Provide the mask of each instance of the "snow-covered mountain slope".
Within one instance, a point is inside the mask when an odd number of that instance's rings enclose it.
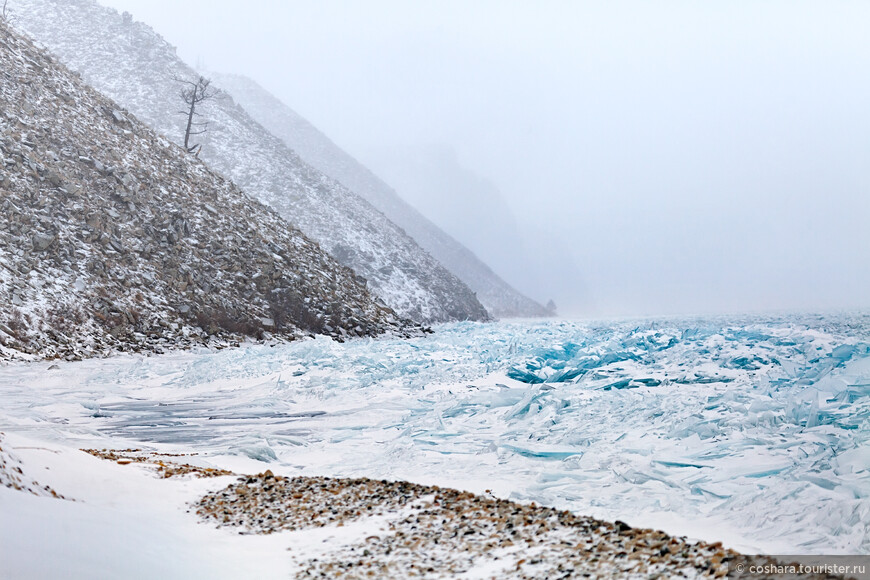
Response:
[[[256,120],[281,139],[305,161],[363,197],[408,233],[425,249],[470,287],[490,313],[497,317],[517,317],[546,316],[550,314],[544,307],[514,289],[471,251],[401,198],[390,186],[342,149],[304,118],[252,80],[244,76],[213,74],[212,79],[224,89]]]
[[[366,280],[372,292],[400,314],[421,322],[488,319],[487,313],[471,290],[371,204],[302,161],[292,150],[256,122],[224,92],[201,106],[202,119],[209,121],[208,133],[197,137],[203,145],[200,157],[251,195],[270,206]],[[177,113],[185,106],[177,95],[182,86],[177,79],[195,79],[198,74],[177,56],[174,48],[148,26],[90,0],[16,0],[11,7],[15,22],[98,89],[109,95],[168,138],[182,143],[186,117]]]
[[[405,325],[389,308],[376,304],[357,277],[270,209],[253,200],[183,150],[165,140],[6,25],[0,23],[0,212],[0,358],[81,357],[121,350],[158,350],[205,341],[211,336],[234,340],[267,332],[290,338],[304,332],[321,332],[336,336],[369,335]]]

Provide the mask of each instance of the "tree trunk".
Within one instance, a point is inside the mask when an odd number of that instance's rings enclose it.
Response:
[[[190,152],[189,141],[195,110],[198,86],[194,86],[190,101],[188,119],[185,132],[184,145],[185,150],[189,153]]]

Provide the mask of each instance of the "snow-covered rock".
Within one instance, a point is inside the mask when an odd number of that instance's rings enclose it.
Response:
[[[472,289],[491,315],[498,317],[525,317],[548,316],[552,313],[536,302],[514,289],[470,250],[409,204],[389,185],[333,142],[312,124],[251,79],[243,76],[226,74],[212,74],[211,78],[226,91],[258,122],[281,139],[305,161],[361,196],[401,227],[420,245]]]
[[[0,203],[0,358],[76,358],[126,350],[155,350],[216,340],[233,341],[267,332],[289,339],[304,333],[326,333],[338,337],[371,335],[407,325],[391,310],[375,302],[358,278],[271,210],[244,195],[235,186],[125,112],[20,35],[0,23],[0,166],[3,175]]]
[[[199,156],[254,197],[267,204],[330,252],[336,259],[365,279],[371,291],[400,314],[420,322],[488,319],[488,314],[470,289],[371,204],[301,160],[289,147],[265,129],[224,93],[201,105],[202,120],[209,122],[207,134],[198,136],[203,147]],[[177,113],[184,104],[179,100],[180,79],[196,79],[197,73],[177,56],[175,49],[149,27],[91,0],[17,0],[11,8],[16,24],[46,46],[95,87],[110,96],[169,139],[181,143],[187,118]]]

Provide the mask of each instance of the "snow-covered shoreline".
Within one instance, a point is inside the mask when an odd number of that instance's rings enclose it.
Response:
[[[537,570],[566,564],[565,554],[588,561],[584,551],[563,543],[570,528],[559,529],[562,521],[578,527],[573,534],[591,547],[601,560],[588,565],[606,575],[637,564],[620,560],[621,544],[636,545],[639,536],[650,538],[636,550],[653,570],[673,572],[685,568],[686,577],[697,577],[711,561],[709,571],[725,570],[737,555],[720,546],[670,538],[659,532],[629,529],[623,525],[579,519],[569,513],[474,496],[470,494],[400,483],[386,486],[411,491],[406,507],[392,507],[388,494],[377,491],[388,482],[336,480],[316,498],[324,479],[306,478],[305,488],[315,490],[314,498],[291,500],[301,511],[295,520],[278,520],[268,536],[239,530],[234,520],[257,521],[249,500],[259,493],[258,510],[275,508],[265,500],[273,487],[291,481],[271,473],[239,480],[235,474],[211,478],[158,476],[153,464],[99,459],[75,448],[3,433],[0,453],[22,468],[25,481],[53,486],[69,494],[65,500],[0,486],[0,560],[4,579],[100,578],[286,578],[313,572],[319,577],[332,577],[337,568],[353,564],[360,576],[373,569],[389,577],[400,577],[404,571],[437,561],[463,571],[461,577],[483,578],[509,571],[520,576],[521,565]],[[486,530],[501,545],[494,560],[490,550],[463,554],[457,559],[448,546],[449,534],[441,538],[438,505],[445,515],[454,516],[465,534],[482,527],[483,538],[469,544],[479,550],[485,548]],[[428,531],[429,542],[403,554],[388,546],[400,541],[420,545],[403,531],[421,534],[421,516],[436,516],[436,527]],[[367,488],[354,496],[361,505],[349,505],[334,522],[318,522],[313,513],[337,513],[350,487],[363,483]],[[481,501],[500,511],[509,529],[492,528],[491,517],[466,519]],[[530,546],[516,537],[510,519],[524,522],[525,535],[532,534]],[[359,546],[375,548],[384,541],[392,542],[374,558],[363,554]],[[250,503],[241,505],[220,490],[229,484],[239,491],[232,494]],[[444,567],[431,577],[460,577]],[[229,460],[238,468],[253,467],[251,460]],[[183,457],[198,465],[215,465],[196,457]],[[662,546],[673,546],[666,559],[657,554]],[[363,503],[373,512],[359,516]],[[440,538],[444,546],[431,543],[431,537]],[[215,527],[215,521],[233,524]],[[201,496],[211,496],[205,505]],[[205,522],[200,515],[212,514]]]
[[[166,480],[156,478],[141,466],[123,466],[98,459],[67,445],[6,433],[2,444],[22,460],[26,477],[61,490],[68,500],[40,497],[0,486],[0,559],[3,563],[3,577],[13,579],[64,578],[204,578],[279,577],[286,570],[275,538],[263,537],[239,539],[200,524],[186,512],[187,504],[221,482],[189,478]]]
[[[9,364],[0,373],[0,431],[76,449],[140,447],[173,453],[191,453],[240,473],[256,473],[268,468],[283,475],[384,478],[461,489],[550,506],[603,519],[724,544],[745,553],[865,553],[868,521],[867,388],[870,366],[862,318],[793,318],[618,322],[605,325],[559,322],[448,325],[426,338],[358,340],[340,344],[325,338],[275,346],[250,345],[221,351],[174,352],[154,358],[132,355],[77,362]],[[593,367],[570,379],[584,365]]]

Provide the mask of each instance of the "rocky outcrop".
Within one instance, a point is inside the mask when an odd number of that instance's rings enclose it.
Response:
[[[358,277],[272,211],[245,196],[238,188],[157,134],[22,37],[0,23],[0,213],[0,358],[76,358],[129,350],[153,351],[217,340],[230,343],[246,336],[292,338],[312,332],[340,337],[371,335],[408,326],[389,309],[375,302]]]
[[[485,320],[489,317],[472,290],[421,248],[410,236],[362,198],[301,160],[287,145],[266,130],[224,93],[201,105],[203,119],[209,121],[208,133],[202,136],[200,157],[251,195],[270,206],[362,278],[374,294],[401,315],[426,323],[459,320]],[[178,79],[196,78],[197,73],[180,59],[173,48],[153,30],[91,0],[17,0],[11,8],[17,25],[41,42],[98,89],[116,100],[159,132],[178,143],[183,140],[186,117],[179,114]]]

